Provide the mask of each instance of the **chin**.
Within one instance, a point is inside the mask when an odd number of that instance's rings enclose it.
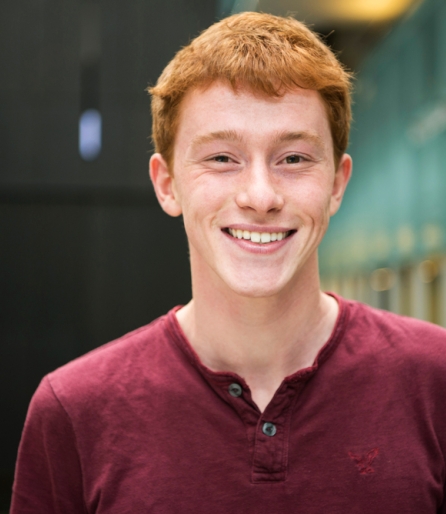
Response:
[[[235,293],[243,297],[250,298],[263,298],[272,297],[280,293],[284,286],[276,281],[273,283],[263,284],[256,281],[251,281],[244,283],[241,281],[231,283],[227,283],[230,289]]]

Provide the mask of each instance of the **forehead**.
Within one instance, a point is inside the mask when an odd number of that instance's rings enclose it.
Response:
[[[304,132],[319,138],[329,151],[333,148],[329,122],[324,102],[317,91],[299,88],[289,91],[278,97],[257,93],[249,89],[241,87],[235,90],[229,85],[216,81],[209,86],[196,88],[188,92],[183,99],[180,109],[175,144],[175,153],[183,151],[197,138],[205,141],[207,134],[229,132],[237,134],[246,142],[261,141],[263,145],[267,141],[277,140],[277,134]]]

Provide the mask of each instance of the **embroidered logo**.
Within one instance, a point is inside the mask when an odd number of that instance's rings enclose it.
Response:
[[[357,455],[349,451],[348,454],[355,464],[361,475],[366,475],[374,473],[375,471],[372,466],[372,463],[379,453],[379,448],[374,448],[370,450],[370,451],[363,455]]]

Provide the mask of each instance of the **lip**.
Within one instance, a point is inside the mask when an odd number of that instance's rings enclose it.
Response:
[[[233,224],[221,228],[223,229],[246,230],[252,232],[271,232],[269,233],[276,232],[283,232],[296,231],[296,229],[287,227],[271,226],[262,225],[242,224]]]
[[[255,243],[249,240],[235,238],[229,234],[226,230],[222,229],[221,232],[229,241],[244,250],[255,254],[268,255],[277,251],[289,243],[293,238],[297,232],[297,230],[291,230],[291,234],[287,237],[279,241],[275,241],[268,243],[258,244],[260,243]],[[226,228],[255,231],[256,232],[287,232],[282,228],[275,227],[247,228],[242,227],[254,227],[251,225],[231,225]]]

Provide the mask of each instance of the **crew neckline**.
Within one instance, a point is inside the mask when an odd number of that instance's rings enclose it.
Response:
[[[325,292],[337,301],[339,308],[338,315],[330,336],[326,342],[319,350],[312,365],[308,367],[300,369],[284,378],[282,383],[292,384],[310,378],[335,350],[341,340],[347,326],[349,315],[348,303],[345,299],[333,292]],[[226,382],[235,379],[248,387],[244,379],[236,373],[229,370],[225,371],[215,371],[206,366],[202,361],[185,334],[176,316],[176,312],[184,306],[179,304],[169,311],[166,317],[167,327],[179,349],[184,353],[192,365],[197,368],[210,379],[217,382]]]

